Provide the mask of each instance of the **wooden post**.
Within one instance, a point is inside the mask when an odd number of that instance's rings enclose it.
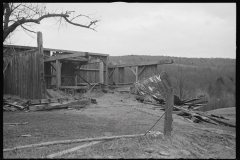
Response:
[[[108,67],[109,57],[108,55],[106,59],[105,70],[105,85],[108,85],[109,83],[109,76]]]
[[[164,128],[164,134],[165,136],[169,136],[171,135],[172,127],[172,123],[173,119],[172,118],[173,102],[173,88],[171,88],[173,87],[169,88],[166,94],[166,105],[165,109],[166,113],[165,112]]]
[[[61,68],[60,61],[58,60],[56,60],[56,76],[57,86],[57,90],[61,85]]]
[[[77,74],[75,72],[74,77],[74,86],[77,86]]]
[[[44,58],[43,45],[43,41],[42,34],[41,32],[37,32],[37,42],[38,48],[39,54],[38,52],[40,60],[39,61],[40,76],[41,92],[41,98],[46,98],[46,92],[45,94],[46,88],[44,73]]]
[[[99,63],[99,79],[100,83],[102,83],[103,85],[104,81],[104,73],[103,75],[104,68],[104,64],[101,60]]]
[[[136,83],[138,80],[138,66],[136,66],[136,73],[135,71],[136,75],[135,73],[136,77]]]
[[[119,67],[118,70],[118,79],[119,77],[118,82],[119,83],[124,83],[124,67]]]

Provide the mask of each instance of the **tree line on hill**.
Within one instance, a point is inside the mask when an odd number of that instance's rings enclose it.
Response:
[[[209,102],[200,110],[204,111],[228,107],[235,107],[236,95],[236,80],[235,82],[236,74],[236,59],[216,58],[185,58],[179,57],[157,56],[147,56],[131,55],[126,56],[110,56],[109,59],[110,63],[115,64],[137,64],[141,62],[162,60],[165,59],[174,60],[174,64],[158,65],[157,72],[166,71],[173,83],[175,95],[179,95],[180,99],[185,99],[198,96],[199,95],[205,94]],[[125,78],[124,80],[126,83],[135,81],[135,76],[129,68],[125,68]]]

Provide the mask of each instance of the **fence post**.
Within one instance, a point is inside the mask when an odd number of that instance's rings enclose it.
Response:
[[[43,43],[42,33],[41,32],[37,32],[37,43],[39,54],[38,52],[39,56],[39,59],[40,57],[39,62],[40,75],[41,91],[40,89],[41,93],[41,98],[45,98],[46,96],[46,90],[45,92],[46,88],[45,80],[44,71],[44,58]]]
[[[172,127],[172,123],[173,119],[172,118],[173,102],[173,89],[172,87],[168,89],[166,96],[166,105],[165,110],[167,110],[165,114],[164,127],[164,134],[165,136],[169,136],[171,135]]]

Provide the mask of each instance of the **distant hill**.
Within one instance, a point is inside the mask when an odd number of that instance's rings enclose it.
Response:
[[[236,61],[236,59],[218,58],[193,58],[177,57],[161,56],[157,56],[139,55],[128,55],[124,56],[111,56],[109,57],[109,61],[117,62],[121,61],[126,63],[127,64],[133,64],[145,61],[155,61],[165,59],[169,60],[171,59],[175,61],[175,64],[180,64],[192,66],[203,67],[235,67]]]
[[[207,94],[209,98],[209,103],[211,109],[214,109],[228,107],[235,107],[235,93],[236,87],[235,83],[236,73],[236,59],[220,58],[190,58],[180,57],[158,56],[136,55],[128,55],[124,56],[109,56],[109,62],[113,64],[137,64],[141,62],[152,61],[156,61],[165,59],[170,60],[174,60],[174,64],[158,65],[158,74],[163,70],[167,72],[172,80],[174,84],[175,88],[175,92],[178,96],[180,94],[180,90],[184,90],[184,92],[181,92],[181,98],[185,98],[195,96],[199,94]],[[125,71],[125,82],[134,82],[135,78],[131,70],[127,68]],[[209,110],[209,106],[205,106],[205,110]],[[220,84],[218,83],[220,78],[223,82]],[[180,85],[182,82],[183,86]]]

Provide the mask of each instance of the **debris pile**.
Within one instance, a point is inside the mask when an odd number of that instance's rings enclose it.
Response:
[[[199,108],[207,104],[207,100],[204,94],[199,96],[200,97],[183,100],[182,100],[176,95],[174,95],[174,102],[173,111],[177,111],[177,115],[181,116],[192,122],[198,123],[200,122],[205,123],[209,123],[217,125],[224,125],[232,127],[235,127],[235,125],[230,123],[225,120],[229,120],[228,119],[221,116],[204,114],[204,112],[197,111]],[[134,87],[136,91],[135,93],[137,93],[136,99],[142,103],[155,105],[164,110],[165,108],[166,100],[165,102],[165,97],[167,90],[167,83],[163,83],[164,79],[166,79],[167,74],[164,73],[166,72],[162,72],[161,74],[150,77],[134,83]]]
[[[14,111],[23,110],[27,107],[28,103],[28,100],[22,99],[21,98],[17,96],[7,95],[3,95],[3,111]]]
[[[86,107],[90,104],[97,104],[97,103],[96,99],[88,98],[80,96],[71,96],[63,95],[61,92],[57,93],[59,91],[49,91],[48,89],[48,93],[52,98],[45,99],[41,99],[25,100],[18,97],[19,96],[5,95],[3,98],[3,111],[27,111],[25,112],[32,111],[41,111],[45,110],[62,109],[76,109],[78,110]]]

